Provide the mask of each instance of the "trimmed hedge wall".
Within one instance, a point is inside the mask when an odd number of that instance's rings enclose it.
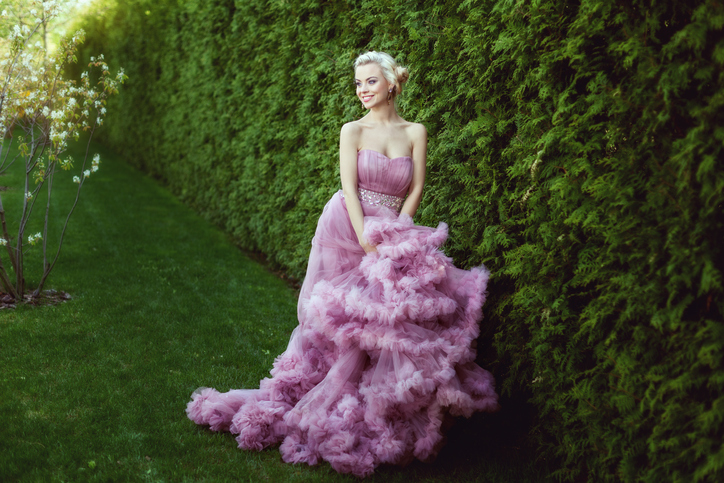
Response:
[[[261,251],[293,277],[302,277],[317,217],[331,194],[339,187],[337,147],[340,125],[364,114],[354,95],[351,62],[366,49],[386,50],[411,67],[411,80],[399,103],[404,117],[426,124],[430,134],[429,175],[417,223],[449,222],[451,234],[446,250],[462,267],[485,263],[494,274],[482,343],[492,347],[481,355],[496,368],[500,388],[508,395],[528,395],[539,413],[530,435],[545,457],[555,457],[560,480],[724,481],[724,291],[722,278],[724,230],[724,7],[721,0],[616,2],[600,0],[401,1],[307,0],[119,0],[104,16],[85,20],[89,39],[83,57],[103,51],[112,64],[124,66],[130,78],[108,111],[105,140],[134,163],[165,182],[181,199],[227,230],[245,248]]]

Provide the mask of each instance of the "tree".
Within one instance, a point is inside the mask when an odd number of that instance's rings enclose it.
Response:
[[[57,17],[64,2],[32,0],[27,6],[27,12],[16,16],[25,20],[11,27],[9,37],[1,44],[0,72],[2,76],[0,99],[0,132],[2,139],[0,146],[0,174],[4,173],[17,162],[24,163],[23,201],[16,233],[10,233],[3,201],[0,194],[0,246],[5,246],[13,276],[12,277],[0,256],[0,283],[5,291],[17,301],[23,300],[27,290],[24,274],[26,249],[42,243],[42,276],[31,297],[39,296],[47,279],[58,259],[69,220],[77,205],[83,184],[99,168],[100,158],[97,154],[88,163],[88,145],[78,173],[73,179],[78,185],[75,199],[68,212],[55,248],[48,246],[48,228],[51,217],[51,201],[54,178],[58,170],[71,170],[74,166],[74,159],[64,155],[70,141],[79,139],[81,131],[89,131],[88,144],[96,130],[103,122],[107,97],[118,92],[118,87],[126,78],[122,69],[113,77],[102,55],[92,59],[88,68],[97,71],[98,83],[91,84],[90,71],[84,71],[79,83],[63,78],[64,67],[76,60],[77,46],[84,41],[84,32],[80,30],[71,36],[61,40],[55,52],[49,53],[44,42],[35,39],[42,33],[45,39],[48,24]],[[38,195],[44,187],[47,193],[42,231],[25,237],[29,221],[35,212]],[[4,9],[0,14],[7,18],[8,12]]]

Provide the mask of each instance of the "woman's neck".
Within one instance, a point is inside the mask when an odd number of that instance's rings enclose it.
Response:
[[[366,116],[369,122],[386,125],[401,120],[396,110],[393,102],[389,105],[384,105],[372,108]]]

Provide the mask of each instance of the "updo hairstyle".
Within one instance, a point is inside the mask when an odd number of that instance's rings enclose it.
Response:
[[[354,63],[354,68],[372,63],[375,63],[379,65],[386,80],[393,86],[392,97],[394,98],[401,93],[403,84],[408,80],[409,76],[408,69],[398,64],[393,57],[384,52],[368,51],[357,58]]]

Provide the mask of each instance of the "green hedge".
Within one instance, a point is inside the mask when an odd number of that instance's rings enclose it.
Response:
[[[104,16],[86,20],[89,39],[84,58],[102,50],[113,64],[124,66],[130,78],[108,113],[105,140],[140,167],[164,181],[176,195],[232,234],[241,246],[261,252],[292,276],[302,277],[316,220],[325,202],[339,186],[337,147],[340,125],[364,114],[353,92],[351,62],[366,49],[386,50],[411,67],[411,80],[399,103],[404,117],[426,124],[430,135],[429,174],[417,223],[449,222],[452,234],[445,250],[463,267],[486,263],[493,275],[483,342],[504,394],[530,396],[538,415],[530,434],[544,456],[557,462],[561,480],[724,481],[724,292],[722,279],[724,230],[724,7],[721,1],[506,0],[502,1],[120,0]]]

